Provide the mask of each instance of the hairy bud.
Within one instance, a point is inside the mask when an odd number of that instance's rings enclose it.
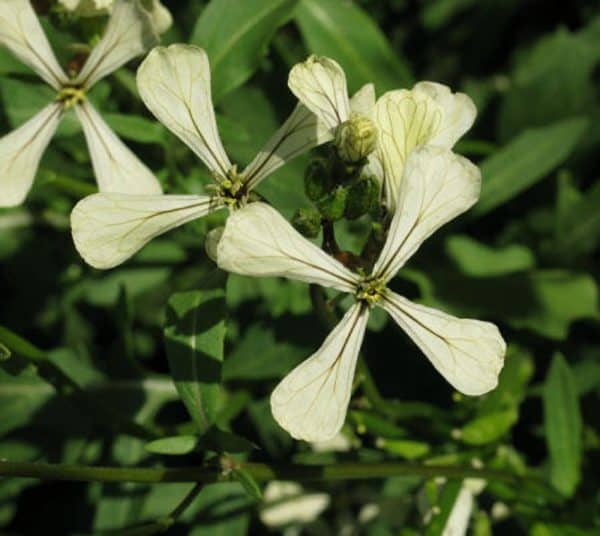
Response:
[[[345,216],[348,219],[355,219],[371,211],[377,205],[379,197],[379,182],[373,177],[366,177],[358,180],[351,185],[348,191],[348,196],[346,201]]]
[[[335,145],[339,156],[344,162],[352,164],[359,162],[368,156],[376,147],[378,132],[373,122],[368,118],[362,115],[355,113],[351,113],[350,118],[338,127],[335,134]]]
[[[305,171],[304,180],[305,193],[310,200],[317,201],[327,195],[333,187],[333,183],[326,159],[319,158],[311,161]]]
[[[345,210],[348,191],[345,187],[339,186],[323,199],[317,202],[317,207],[324,219],[335,221],[342,218]]]
[[[299,232],[304,236],[308,238],[314,238],[318,236],[321,228],[321,215],[317,210],[310,208],[299,208],[292,219],[292,224],[296,229]]]

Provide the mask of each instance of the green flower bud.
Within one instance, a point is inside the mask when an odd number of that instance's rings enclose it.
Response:
[[[317,207],[323,217],[324,218],[331,221],[335,221],[342,218],[345,210],[348,191],[345,187],[339,186],[323,199],[317,203]]]
[[[339,156],[344,162],[353,164],[361,161],[369,155],[376,147],[378,133],[376,127],[371,119],[357,113],[351,113],[349,119],[343,123],[336,129],[335,138],[335,145]]]
[[[318,236],[321,228],[321,216],[317,210],[310,208],[299,208],[292,219],[292,224],[299,233],[308,238],[314,238]]]
[[[351,185],[348,191],[348,195],[346,203],[345,214],[346,219],[355,219],[371,211],[377,205],[379,197],[379,182],[373,177],[366,177],[358,180]]]
[[[328,166],[327,161],[321,158],[311,161],[305,171],[304,180],[305,193],[310,200],[315,201],[321,199],[330,192],[333,187],[333,183]]]

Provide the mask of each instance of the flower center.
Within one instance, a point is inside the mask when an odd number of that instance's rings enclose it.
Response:
[[[386,290],[386,283],[382,278],[376,277],[369,277],[360,282],[357,287],[355,295],[358,300],[365,302],[371,309],[382,297]]]
[[[56,100],[62,102],[66,110],[67,109],[80,103],[84,101],[86,96],[86,92],[84,88],[80,87],[72,86],[65,86],[59,91],[57,95]]]
[[[218,185],[216,185],[217,192],[217,196],[222,200],[224,204],[232,208],[239,208],[245,204],[247,196],[247,193],[244,187],[244,182],[237,171],[237,166],[234,164],[228,172],[226,177],[218,180]]]

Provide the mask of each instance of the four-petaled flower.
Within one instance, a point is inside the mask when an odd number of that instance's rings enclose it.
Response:
[[[138,0],[117,0],[102,38],[94,48],[79,73],[72,78],[68,77],[58,63],[29,0],[1,0],[0,5],[0,44],[8,48],[24,63],[30,67],[58,93],[56,99],[23,125],[0,140],[0,206],[16,206],[23,202],[33,183],[41,157],[66,111],[73,107],[81,123],[90,151],[93,167],[100,190],[137,193],[161,193],[160,184],[149,169],[122,143],[86,98],[87,93],[95,83],[156,43],[158,39],[150,17]]]
[[[330,58],[311,56],[304,62],[293,67],[290,73],[288,84],[292,91],[304,105],[316,114],[330,129],[332,137],[349,122],[366,119],[371,121],[377,131],[377,141],[374,145],[374,151],[370,154],[366,172],[373,174],[382,184],[383,200],[391,212],[395,210],[405,162],[415,148],[425,145],[432,145],[451,149],[456,142],[472,125],[476,116],[476,109],[471,99],[463,93],[452,93],[448,87],[441,84],[426,81],[417,83],[410,91],[405,89],[389,91],[376,100],[373,84],[364,85],[350,100],[348,93],[345,75],[339,64]]]
[[[230,215],[217,249],[218,265],[225,270],[249,276],[281,276],[329,287],[354,295],[355,302],[316,352],[282,380],[271,396],[271,406],[274,417],[293,437],[310,441],[326,440],[338,433],[344,422],[351,393],[355,367],[371,307],[382,307],[413,340],[435,367],[454,388],[467,395],[482,395],[495,387],[502,367],[506,345],[496,326],[487,322],[458,318],[412,302],[390,290],[388,283],[419,247],[434,231],[472,206],[479,198],[481,178],[478,168],[465,159],[444,148],[426,146],[413,150],[407,159],[399,186],[398,207],[392,219],[386,241],[370,274],[355,273],[303,237],[275,210],[265,203],[254,203]]]
[[[147,106],[159,120],[177,136],[203,161],[210,171],[215,182],[214,193],[207,195],[138,195],[101,193],[86,197],[76,205],[71,216],[72,232],[76,247],[86,262],[97,268],[111,268],[125,261],[154,237],[178,226],[224,207],[235,209],[245,204],[251,191],[268,175],[288,161],[315,146],[329,140],[327,131],[310,111],[300,104],[249,165],[241,173],[229,160],[218,133],[212,102],[209,63],[206,53],[201,48],[185,45],[172,45],[168,48],[156,47],[139,67],[137,79],[141,96]]]

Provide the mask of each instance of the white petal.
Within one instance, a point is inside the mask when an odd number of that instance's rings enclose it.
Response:
[[[162,190],[159,182],[153,174],[118,137],[105,122],[89,102],[84,101],[79,105],[75,106],[76,113],[82,125],[89,149],[95,174],[100,191],[105,192],[114,192],[134,194],[160,194]]]
[[[368,308],[358,302],[349,310],[327,338],[317,352],[299,365],[280,382],[271,396],[271,407],[274,418],[294,438],[309,441],[324,441],[333,438],[340,430],[344,423],[351,394],[356,363],[362,342],[368,317]]]
[[[173,20],[172,16],[169,10],[158,0],[152,0],[149,10],[155,29],[158,34],[161,34],[165,32],[172,26]]]
[[[328,58],[312,55],[305,61],[294,66],[290,72],[288,82],[288,86],[297,98],[323,121],[327,127],[333,130],[340,124],[348,119],[350,108],[345,73],[336,61]]]
[[[261,508],[259,515],[262,522],[268,526],[277,527],[297,523],[308,523],[315,520],[328,506],[331,498],[325,493],[311,493],[304,491],[302,487],[294,482],[272,481],[265,486],[263,496],[265,505]]]
[[[233,213],[227,220],[224,232],[217,249],[218,266],[225,270],[244,275],[263,277],[270,276],[280,276],[334,288],[348,292],[353,292],[358,279],[356,275],[335,259],[324,252],[297,232],[276,210],[264,203],[255,202]]]
[[[103,269],[111,268],[125,261],[155,237],[187,222],[201,217],[218,208],[210,197],[193,195],[138,195],[99,193],[84,198],[75,206],[71,214],[72,234],[76,248],[87,263],[96,268]]]
[[[436,134],[427,142],[435,145],[451,149],[461,136],[470,129],[475,120],[477,112],[475,105],[469,96],[463,93],[452,93],[449,87],[438,83],[425,81],[417,83],[413,88],[411,92],[415,95],[424,95],[436,102],[442,111],[442,118]]]
[[[47,106],[19,128],[0,139],[0,207],[16,206],[22,203],[31,187],[41,158],[57,127],[62,116],[62,107],[60,103],[54,102]]]
[[[374,117],[379,133],[379,143],[374,155],[380,162],[383,173],[383,186],[385,199],[390,209],[395,210],[400,185],[406,160],[412,151],[417,147],[429,142],[439,130],[442,120],[442,111],[439,105],[422,92],[415,93],[405,90],[396,90],[385,93],[377,102],[375,106]]]
[[[437,310],[413,303],[399,295],[388,291],[380,304],[412,339],[440,373],[455,389],[467,395],[481,395],[497,387],[499,373],[503,367],[506,345],[497,327],[492,323],[469,319],[460,319]]]
[[[446,223],[469,209],[479,198],[481,183],[481,177],[479,169],[466,159],[447,150],[431,146],[426,146],[414,151],[407,161],[400,189],[398,208],[393,217],[384,247],[375,265],[373,273],[389,281],[430,235]]]
[[[460,490],[457,496],[449,516],[448,517],[441,536],[466,536],[474,503],[473,493],[463,486]]]
[[[102,38],[94,48],[74,83],[82,85],[88,88],[94,85],[97,81],[111,73],[133,58],[140,55],[145,51],[158,43],[158,38],[150,15],[137,0],[117,0],[114,4],[110,18]]]
[[[224,177],[232,166],[225,152],[218,133],[211,95],[210,69],[207,55],[203,49],[189,45],[176,44],[168,47],[158,47],[152,50],[138,70],[137,81],[140,94],[146,105],[159,120],[194,151],[214,174]]]
[[[0,0],[0,46],[5,46],[10,50],[24,63],[30,67],[36,72],[50,85],[57,91],[68,78],[58,63],[29,0]]]
[[[247,184],[249,190],[257,186],[260,181],[285,163],[316,146],[331,140],[332,136],[330,130],[311,112],[303,104],[298,104],[292,113],[283,125],[272,137],[261,151],[243,172],[243,179]]]
[[[376,100],[375,97],[375,89],[373,83],[367,83],[360,88],[352,97],[350,100],[350,107],[351,111],[372,119]]]

